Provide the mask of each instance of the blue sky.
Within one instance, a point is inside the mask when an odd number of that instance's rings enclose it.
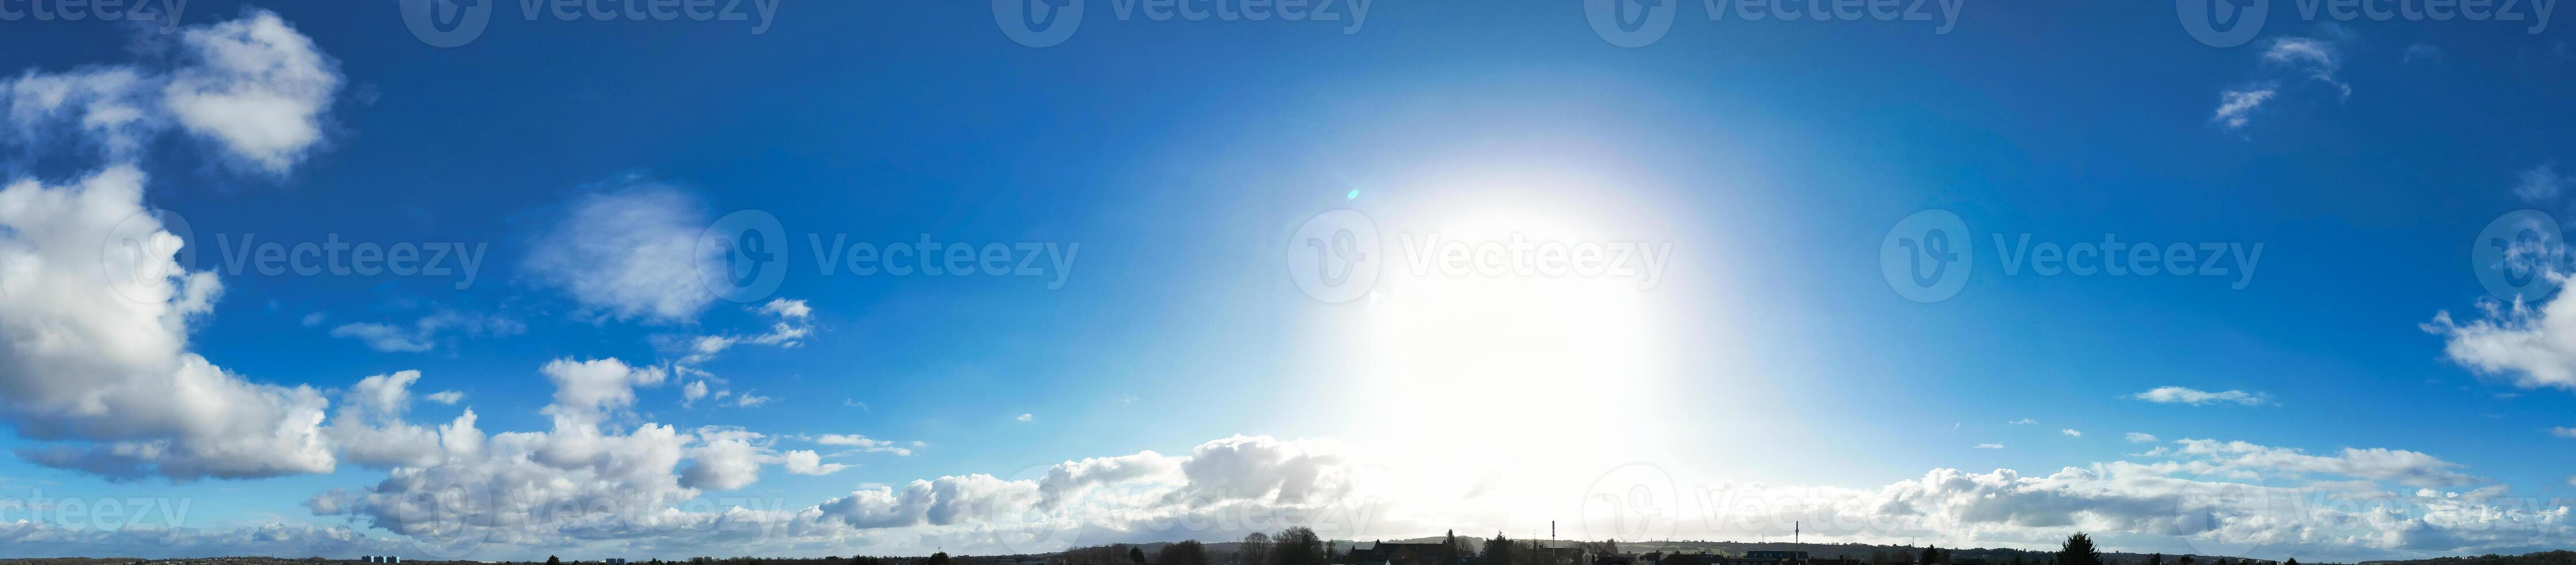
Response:
[[[1914,4],[1900,16],[1746,21],[1733,3],[1675,2],[1660,34],[1599,33],[1582,3],[1334,3],[1335,21],[1154,21],[1154,6],[1090,1],[1054,35],[1014,35],[1009,3],[740,3],[743,17],[628,21],[611,1],[605,22],[495,1],[480,32],[419,33],[404,20],[448,3],[235,4],[195,0],[148,24],[35,15],[61,3],[0,3],[10,109],[0,227],[0,478],[0,534],[26,555],[399,554],[475,558],[1036,551],[1093,543],[1232,538],[1285,523],[1224,520],[1289,512],[1366,517],[1318,528],[1350,540],[1565,526],[1570,538],[1776,539],[1797,518],[1811,539],[2037,547],[2082,529],[2116,549],[2345,560],[2565,547],[2576,342],[2546,294],[2519,309],[2481,280],[2483,229],[2517,209],[2570,217],[2569,46],[2555,27],[2525,22],[2344,19],[2275,1],[2254,36],[2207,42],[2163,4]],[[2224,250],[2230,276],[2040,274],[2011,242],[2072,246],[2105,240]],[[447,275],[263,272],[257,248],[328,242],[450,250]],[[402,501],[461,472],[495,499],[606,506],[572,513],[468,505],[525,523],[463,525],[464,544]],[[1514,242],[1633,255],[1620,270],[1443,269],[1444,243],[1474,259]],[[1972,254],[1937,297],[1895,282],[1930,210]],[[852,273],[834,242],[965,252],[976,274]],[[130,523],[67,512],[59,499],[185,507],[184,519]],[[1350,263],[1330,245],[1359,217],[1374,281],[1313,286]],[[775,266],[749,290],[717,292],[704,279],[738,264]],[[751,248],[732,235],[771,220],[777,236]],[[1600,492],[1644,492],[1648,502],[1602,508]],[[186,243],[112,251],[160,231]],[[2551,239],[2525,250],[2564,259]]]

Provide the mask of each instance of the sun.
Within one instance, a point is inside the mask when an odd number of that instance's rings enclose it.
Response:
[[[1500,258],[1499,248],[1618,243],[1609,233],[1560,216],[1517,210],[1496,210],[1417,225],[1383,225],[1381,239],[1391,257],[1375,292],[1365,300],[1356,387],[1371,432],[1460,458],[1512,465],[1526,464],[1508,445],[1623,445],[1656,440],[1627,407],[1647,406],[1668,358],[1651,290],[1642,290],[1639,277],[1548,273],[1524,266],[1491,265],[1472,273],[1436,268],[1444,247],[1466,246],[1471,254]]]

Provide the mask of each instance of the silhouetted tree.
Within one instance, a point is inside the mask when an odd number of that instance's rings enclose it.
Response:
[[[2103,565],[2102,557],[2087,534],[2078,532],[2070,536],[2057,554],[2056,565]]]
[[[1326,565],[1327,555],[1324,543],[1314,531],[1306,527],[1298,526],[1285,529],[1274,539],[1272,548],[1273,558],[1270,565]]]
[[[1244,565],[1271,565],[1273,543],[1270,536],[1260,532],[1252,532],[1243,539],[1238,549],[1238,559]]]
[[[550,555],[547,561],[547,565],[561,565],[561,561],[559,557]]]
[[[1157,560],[1163,565],[1208,565],[1204,545],[1194,540],[1189,540],[1166,545],[1158,551]]]
[[[1498,532],[1496,536],[1486,542],[1482,551],[1482,565],[1512,565],[1512,558],[1513,550],[1511,542],[1502,533]]]
[[[1939,563],[1941,555],[1938,546],[1927,546],[1920,555],[1919,563],[1930,564]]]
[[[953,565],[953,560],[949,555],[944,552],[935,552],[927,561],[927,565]]]
[[[2151,554],[2145,565],[2164,565],[2164,560],[2161,553]]]

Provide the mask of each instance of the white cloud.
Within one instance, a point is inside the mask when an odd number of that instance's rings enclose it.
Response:
[[[2240,390],[2231,390],[2212,392],[2177,386],[2164,386],[2129,396],[2134,399],[2157,403],[2178,404],[2185,404],[2197,406],[2218,403],[2231,403],[2249,406],[2258,406],[2271,403],[2268,396],[2260,393],[2251,393]]]
[[[810,450],[796,450],[783,453],[784,470],[792,474],[819,476],[832,474],[847,469],[850,465],[837,463],[825,464],[820,462],[820,455]]]
[[[690,449],[687,454],[694,463],[681,474],[679,485],[690,488],[721,490],[737,490],[758,481],[758,471],[764,456],[765,446],[755,446],[752,442],[763,438],[759,434],[737,431],[702,431],[700,435],[705,439],[704,444]]]
[[[2062,429],[2060,433],[2072,437],[2081,437],[2082,433],[2077,430],[2069,428],[2070,429]]]
[[[502,337],[524,333],[525,325],[511,318],[441,310],[419,319],[408,327],[369,322],[343,324],[332,329],[329,333],[332,337],[355,339],[380,352],[425,352],[437,348],[443,333],[453,332],[470,337]]]
[[[566,358],[551,361],[539,370],[556,386],[555,404],[548,406],[548,414],[560,417],[572,417],[585,422],[596,422],[604,412],[631,406],[635,401],[634,388],[656,386],[662,383],[667,373],[659,367],[634,367],[614,358],[575,361]]]
[[[697,249],[697,238],[711,221],[700,205],[677,189],[655,184],[640,184],[583,196],[572,203],[563,220],[537,241],[525,264],[531,275],[543,283],[566,290],[579,304],[617,319],[667,323],[691,321],[716,298],[701,283],[700,267],[721,259],[708,250]]]
[[[1977,449],[2004,449],[2003,444],[1991,443],[1982,443],[1972,446]]]
[[[710,393],[707,382],[702,380],[688,382],[683,388],[683,407],[691,406],[694,402],[708,397]]]
[[[290,134],[317,121],[339,79],[311,44],[268,12],[251,12],[242,19],[186,29],[175,66],[165,71],[125,66],[93,67],[67,74],[25,73],[5,84],[9,140],[37,154],[91,148],[108,162],[85,177],[58,186],[20,178],[0,187],[0,416],[26,438],[45,443],[18,452],[36,463],[128,479],[160,474],[174,479],[259,477],[330,471],[338,460],[321,427],[328,402],[314,388],[257,384],[188,350],[188,336],[224,289],[212,272],[189,272],[177,259],[184,243],[142,205],[146,177],[131,159],[173,120],[261,169],[282,173],[320,138]],[[218,119],[203,112],[241,110]],[[132,242],[105,249],[99,242]]]
[[[454,405],[464,400],[465,394],[459,391],[449,390],[423,396],[425,400],[447,405]]]
[[[2239,90],[2226,90],[2221,92],[2221,102],[2210,120],[2222,123],[2231,130],[2241,128],[2249,123],[2252,112],[2277,95],[2276,89],[2260,86]]]
[[[736,396],[732,405],[736,407],[747,408],[758,407],[768,403],[774,399],[771,397],[755,395],[749,392],[746,392]]]
[[[2125,440],[2132,443],[2151,443],[2157,441],[2157,437],[2153,435],[2139,432],[2127,432],[2124,437]]]
[[[323,139],[319,121],[342,82],[335,65],[306,38],[269,12],[258,12],[250,17],[189,30],[182,37],[192,63],[174,72],[162,93],[177,122],[191,132],[216,140],[257,167],[280,175],[290,169],[310,147]]]
[[[878,440],[855,434],[824,434],[802,438],[819,445],[850,447],[854,451],[891,453],[898,456],[911,456],[913,451],[909,448],[902,447],[892,441]]]
[[[2037,424],[2036,420],[2029,418],[2024,418],[2006,423],[2016,425],[2022,425]]]
[[[2343,58],[2337,42],[2349,40],[2349,36],[2336,28],[2328,28],[2318,37],[2279,37],[2271,40],[2259,57],[2262,68],[2258,72],[2258,79],[2221,91],[2221,100],[2211,119],[2231,130],[2241,129],[2247,125],[2258,108],[2282,95],[2296,85],[2313,81],[2331,87],[2340,99],[2350,97],[2353,88],[2338,78]]]
[[[2576,439],[2576,428],[2564,427],[2555,427],[2550,430],[2551,435],[2562,438]]]
[[[677,337],[656,336],[667,350],[677,350],[684,355],[677,363],[696,366],[711,360],[720,353],[736,345],[745,343],[790,348],[801,347],[803,339],[811,334],[813,328],[810,321],[811,309],[804,301],[779,298],[751,311],[776,317],[767,333],[752,335],[710,335],[681,338]]]
[[[2576,179],[2559,173],[2554,168],[2554,163],[2540,163],[2519,173],[2517,177],[2517,182],[2512,190],[2515,195],[2526,201],[2542,201],[2556,198],[2569,186],[2576,183]]]
[[[78,147],[96,150],[92,156],[113,162],[130,162],[142,157],[141,149],[160,133],[176,129],[191,133],[214,149],[219,160],[283,176],[315,146],[321,144],[328,109],[343,81],[334,63],[309,40],[271,12],[253,11],[238,19],[184,29],[169,65],[95,66],[60,74],[27,72],[0,85],[0,99],[6,99],[9,140],[36,151]]]
[[[2261,446],[2240,441],[2222,442],[2212,440],[2184,439],[2176,442],[2180,447],[2175,453],[2185,456],[2196,456],[2216,463],[2256,469],[2302,473],[2323,473],[2394,482],[2419,487],[2444,487],[2476,484],[2484,480],[2455,471],[2463,465],[2446,461],[2420,452],[2379,448],[2366,449],[2346,448],[2336,455],[2310,455],[2296,449]]]
[[[1016,421],[1023,422],[1030,422],[1034,420],[1034,415],[1030,413],[1024,413],[1014,418]]]

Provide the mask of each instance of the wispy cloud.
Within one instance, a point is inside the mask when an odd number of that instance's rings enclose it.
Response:
[[[2268,395],[2237,390],[2229,390],[2213,392],[2178,386],[2164,386],[2129,396],[2134,399],[2157,403],[2199,405],[2234,403],[2247,406],[2258,406],[2271,403]]]

